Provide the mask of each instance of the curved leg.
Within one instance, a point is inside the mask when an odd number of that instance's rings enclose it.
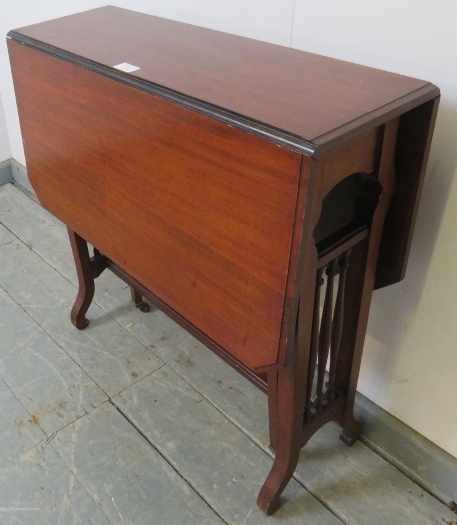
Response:
[[[137,308],[142,312],[147,312],[151,309],[150,308],[149,304],[144,301],[142,296],[141,293],[132,286],[130,287],[131,293],[131,298],[136,308]]]
[[[78,294],[74,304],[72,308],[70,317],[72,323],[77,329],[81,330],[85,328],[89,325],[89,320],[85,316],[86,313],[92,301],[94,295],[95,287],[93,281],[88,283],[80,281]]]
[[[87,327],[89,323],[85,315],[93,299],[95,289],[94,280],[87,243],[84,239],[68,228],[69,236],[77,272],[79,287],[77,297],[71,311],[71,322],[77,329],[81,330]]]
[[[258,507],[268,516],[273,514],[280,506],[280,496],[293,475],[299,459],[299,451],[291,451],[283,449],[277,452],[272,468],[261,489],[258,495],[257,502]]]
[[[257,502],[258,507],[268,515],[272,515],[280,506],[280,496],[293,475],[298,462],[303,439],[302,425],[304,409],[304,403],[302,397],[304,389],[300,388],[301,392],[297,395],[297,384],[306,386],[294,361],[284,368],[268,372],[268,392],[270,423],[270,434],[271,444],[275,451],[275,458],[271,469],[258,495]]]
[[[89,323],[85,315],[93,299],[95,288],[94,279],[100,275],[107,266],[106,257],[100,254],[98,250],[94,249],[94,257],[90,259],[87,243],[83,238],[68,228],[68,232],[78,277],[79,287],[77,297],[71,311],[71,322],[77,329],[81,330],[87,327]]]

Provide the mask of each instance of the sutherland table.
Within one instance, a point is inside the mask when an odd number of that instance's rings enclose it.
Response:
[[[86,312],[94,294],[94,279],[107,267],[130,285],[134,304],[147,311],[146,297],[268,394],[271,448],[276,452],[273,467],[259,494],[258,505],[269,515],[277,509],[280,495],[296,468],[300,449],[317,429],[331,420],[341,424],[343,441],[352,445],[360,431],[352,413],[372,291],[403,279],[438,103],[439,89],[427,82],[282,47],[112,7],[104,7],[9,32],[8,43],[29,176],[41,204],[67,225],[79,279],[79,292],[71,314],[72,323],[81,330],[87,326]],[[86,240],[96,248],[90,257]]]

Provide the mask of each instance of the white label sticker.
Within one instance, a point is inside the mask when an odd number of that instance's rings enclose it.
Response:
[[[122,63],[120,64],[112,66],[116,69],[126,72],[133,72],[140,69],[140,68],[131,64],[127,63]]]

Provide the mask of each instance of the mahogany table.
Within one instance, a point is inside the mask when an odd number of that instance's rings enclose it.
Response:
[[[300,449],[317,429],[331,420],[341,424],[343,441],[352,445],[360,432],[353,408],[372,291],[403,279],[438,103],[439,89],[427,82],[295,50],[112,7],[104,7],[9,32],[8,44],[29,176],[41,204],[67,225],[79,279],[79,292],[71,314],[72,323],[81,330],[88,324],[85,314],[94,294],[94,279],[107,267],[131,285],[133,302],[147,311],[146,297],[268,394],[271,448],[276,452],[273,467],[259,494],[258,505],[269,515],[279,507],[279,496],[296,468]],[[96,247],[91,258],[86,240]]]

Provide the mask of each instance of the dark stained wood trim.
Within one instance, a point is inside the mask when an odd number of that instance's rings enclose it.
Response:
[[[310,181],[310,171],[312,163],[311,158],[302,156],[300,164],[300,171],[296,203],[293,233],[286,284],[286,293],[285,293],[279,345],[278,362],[285,362],[291,347],[289,339],[291,320],[293,316],[294,297],[294,293],[297,277],[298,268],[297,264],[302,240],[301,237],[304,218],[306,211],[306,197]],[[292,323],[296,322],[292,320]]]
[[[353,246],[368,236],[369,232],[367,225],[363,224],[357,227],[351,225],[339,231],[317,244],[318,254],[319,252],[318,267],[320,268],[328,264],[333,259]]]
[[[315,144],[293,134],[225,109],[207,102],[197,99],[162,86],[130,75],[121,71],[117,70],[36,40],[11,30],[6,37],[18,43],[79,66],[83,68],[169,101],[202,114],[210,118],[217,120],[284,147],[305,155],[313,155],[316,149]]]
[[[13,41],[45,53],[146,92],[230,125],[274,143],[305,155],[312,155],[321,154],[333,147],[338,143],[349,139],[374,127],[381,125],[405,112],[418,106],[439,95],[439,89],[432,84],[428,84],[396,100],[362,116],[342,126],[315,138],[311,141],[294,134],[204,101],[140,78],[131,75],[34,39],[12,30],[6,36]]]

